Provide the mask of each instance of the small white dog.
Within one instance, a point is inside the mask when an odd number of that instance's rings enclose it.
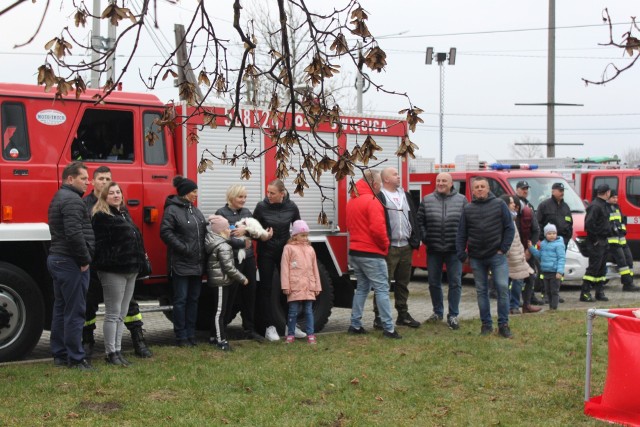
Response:
[[[255,239],[259,239],[268,236],[268,232],[262,227],[259,221],[251,217],[247,217],[242,219],[235,224],[236,227],[244,227],[247,235],[239,238],[246,240],[246,236],[250,238]],[[238,261],[241,262],[245,259],[246,255],[246,250],[241,248],[238,252]]]

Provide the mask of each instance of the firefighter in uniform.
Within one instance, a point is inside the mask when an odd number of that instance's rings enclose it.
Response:
[[[602,184],[597,187],[596,192],[597,196],[587,208],[585,222],[585,229],[587,233],[587,239],[586,246],[589,257],[588,266],[584,276],[579,300],[585,302],[594,302],[590,289],[595,288],[595,299],[599,301],[608,301],[608,298],[604,295],[603,287],[606,281],[606,263],[609,251],[608,238],[611,234],[609,217],[610,209],[607,202],[610,195],[610,187],[606,184]]]
[[[626,225],[618,204],[618,196],[616,191],[612,189],[608,200],[610,211],[609,217],[611,228],[611,233],[608,239],[609,247],[609,252],[617,265],[618,271],[621,277],[621,282],[623,286],[622,290],[629,292],[639,292],[640,288],[633,283],[633,258],[630,250],[626,242]]]
[[[94,332],[96,328],[96,315],[100,301],[102,301],[102,286],[95,270],[91,269],[89,288],[86,300],[86,305],[85,320],[82,338],[82,343],[87,357],[91,357],[95,343]],[[126,316],[123,320],[125,325],[130,332],[136,356],[143,358],[147,358],[152,357],[152,353],[146,344],[142,328],[143,324],[142,319],[138,303],[132,299],[129,305],[128,311]],[[111,172],[109,168],[105,166],[101,166],[94,170],[92,184],[94,190],[83,199],[90,216],[93,208],[97,201],[100,193],[104,187],[108,185],[111,180]]]

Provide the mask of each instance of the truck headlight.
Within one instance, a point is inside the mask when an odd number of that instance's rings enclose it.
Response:
[[[568,243],[567,250],[572,252],[579,253],[580,253],[579,247],[578,246],[574,239],[570,239]]]

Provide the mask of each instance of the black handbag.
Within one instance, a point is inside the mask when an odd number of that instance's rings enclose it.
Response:
[[[152,267],[151,263],[147,254],[145,253],[144,261],[141,263],[137,279],[148,279],[152,272]]]

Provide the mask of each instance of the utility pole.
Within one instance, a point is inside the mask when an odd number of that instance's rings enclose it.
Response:
[[[549,0],[548,35],[548,55],[547,100],[547,158],[555,158],[555,0]]]
[[[358,69],[356,76],[357,103],[357,113],[362,113],[363,91],[363,81],[362,70]],[[360,41],[358,41],[358,62],[362,57],[362,46]]]
[[[434,53],[432,47],[428,47],[426,53],[426,65],[431,65],[435,56],[435,58],[439,66],[440,76],[440,106],[439,121],[440,135],[439,133],[440,141],[440,152],[439,161],[441,165],[443,162],[443,149],[444,143],[443,136],[444,104],[444,63],[448,58],[448,65],[455,65],[457,49],[455,47],[451,48],[448,54],[445,52]]]
[[[100,17],[102,13],[100,0],[93,0],[93,13],[94,17],[92,23],[91,46],[91,62],[94,63],[91,70],[90,87],[96,89],[100,88],[100,75],[99,66],[95,65],[99,60],[102,53],[109,53],[106,60],[107,76],[107,80],[115,81],[115,49],[116,27],[108,21],[108,38],[101,37],[101,22]],[[117,0],[109,0],[109,4],[114,4]]]
[[[184,25],[179,24],[175,24],[174,28],[176,47],[177,47],[176,54],[176,58],[178,66],[178,78],[176,84],[179,87],[182,82],[187,81],[191,82],[194,86],[199,100],[201,102],[204,98],[203,94],[198,84],[188,58],[185,39],[186,35]]]

